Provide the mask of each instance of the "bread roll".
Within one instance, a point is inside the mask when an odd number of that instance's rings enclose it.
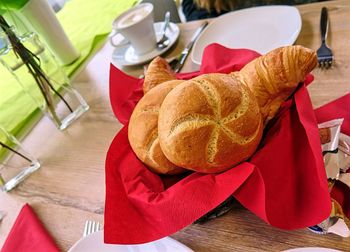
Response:
[[[171,80],[175,80],[176,78],[175,73],[172,71],[170,66],[166,60],[158,56],[158,57],[152,60],[147,69],[144,80],[143,87],[144,94],[146,94],[149,90],[158,85],[164,82]]]
[[[174,88],[165,98],[159,112],[159,123],[158,128],[160,145],[165,155],[170,161],[178,166],[205,173],[212,173],[224,171],[249,158],[255,151],[260,141],[262,134],[262,119],[256,99],[247,86],[243,85],[236,79],[229,75],[221,74],[206,74],[185,82]]]
[[[143,162],[154,172],[162,174],[177,174],[182,172],[185,170],[178,167],[166,159],[159,145],[158,136],[158,115],[159,109],[166,95],[176,86],[183,81],[179,80],[172,80],[159,85],[148,92],[137,104],[131,116],[128,128],[128,134],[130,145],[139,159]]]
[[[249,87],[257,99],[263,118],[265,124],[272,118],[274,117],[283,102],[292,94],[299,83],[304,80],[306,75],[317,65],[317,58],[316,54],[313,50],[300,46],[286,46],[274,50],[250,62],[239,72],[233,73],[240,81]]]

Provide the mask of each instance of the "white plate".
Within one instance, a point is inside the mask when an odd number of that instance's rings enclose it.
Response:
[[[88,236],[83,238],[76,243],[68,252],[195,252],[184,245],[169,237],[166,237],[156,241],[148,243],[137,245],[122,245],[104,244],[103,239],[103,231],[98,231]]]
[[[342,251],[327,248],[317,247],[306,247],[302,248],[298,248],[282,251],[285,252],[340,252]]]
[[[212,43],[218,43],[229,48],[246,48],[254,50],[262,54],[269,52],[271,50],[281,46],[292,45],[295,41],[299,34],[301,29],[301,19],[300,14],[297,8],[290,6],[264,6],[260,7],[254,7],[231,12],[220,16],[211,23],[208,26],[201,34],[194,45],[191,56],[193,62],[200,65],[203,52],[206,46]]]
[[[168,51],[178,38],[180,33],[179,27],[175,23],[170,23],[166,33],[170,41],[168,46],[162,49],[158,49],[156,48],[150,52],[142,55],[137,55],[132,47],[129,45],[121,47],[115,48],[112,55],[112,63],[117,66],[130,66],[142,64],[147,62],[151,60],[155,57],[160,55]],[[154,24],[155,32],[156,30],[157,41],[160,39],[163,22],[159,22]]]

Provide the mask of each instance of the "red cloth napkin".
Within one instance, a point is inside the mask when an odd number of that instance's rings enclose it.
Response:
[[[331,206],[316,120],[306,87],[302,84],[291,100],[285,103],[274,123],[270,125],[258,150],[250,160],[220,174],[210,174],[192,173],[170,185],[166,179],[149,171],[136,157],[129,144],[127,134],[127,124],[115,137],[108,151],[106,159],[106,190],[104,238],[106,243],[133,244],[148,242],[167,236],[189,225],[225,200],[228,196],[233,195],[246,207],[265,221],[278,228],[289,229],[303,228],[319,223],[329,216]],[[110,97],[113,110],[118,120],[126,124],[136,103],[142,95],[141,89],[142,81],[126,75],[111,64],[110,75]],[[259,55],[254,51],[238,49],[229,49],[214,43],[207,47],[204,53],[200,72],[177,76],[185,79],[202,73],[238,71],[247,63]],[[308,76],[306,83],[312,82],[312,77]]]
[[[36,215],[28,204],[25,204],[21,210],[0,252],[58,252],[60,251],[57,246]]]
[[[316,117],[319,123],[320,123],[334,119],[341,118],[345,118],[341,127],[341,131],[345,134],[350,136],[350,93],[344,96],[317,109],[315,111]],[[341,204],[345,215],[350,219],[350,188],[346,185],[341,182],[337,181],[331,191],[331,195],[335,200]]]

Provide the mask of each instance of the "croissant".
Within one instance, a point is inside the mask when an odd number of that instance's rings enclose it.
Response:
[[[137,104],[131,116],[128,128],[128,137],[131,146],[138,158],[143,162],[154,172],[162,174],[176,174],[181,173],[185,170],[171,163],[164,155],[160,147],[158,137],[158,117],[159,109],[165,97],[172,89],[183,81],[181,80],[170,80],[172,81],[165,82],[157,86],[148,92]]]
[[[252,61],[239,71],[231,74],[237,77],[240,81],[251,89],[257,100],[265,124],[274,117],[283,102],[292,94],[299,82],[303,81],[305,77],[317,64],[317,58],[316,54],[313,50],[300,46],[286,46],[274,50]]]
[[[166,60],[158,56],[154,59],[150,63],[146,72],[144,81],[143,86],[144,95],[145,94],[151,89],[156,86],[164,82],[171,80],[175,80],[176,78],[175,73],[172,71],[170,66]]]

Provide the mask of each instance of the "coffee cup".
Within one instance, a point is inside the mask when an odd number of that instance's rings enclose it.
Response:
[[[114,20],[112,24],[112,31],[109,37],[110,42],[112,46],[117,47],[124,46],[130,44],[134,49],[136,54],[141,55],[153,50],[156,46],[156,36],[154,28],[154,23],[153,14],[154,6],[149,3],[144,3],[136,6],[130,9],[123,13]],[[124,40],[117,43],[115,42],[117,34],[121,34],[124,38]]]

